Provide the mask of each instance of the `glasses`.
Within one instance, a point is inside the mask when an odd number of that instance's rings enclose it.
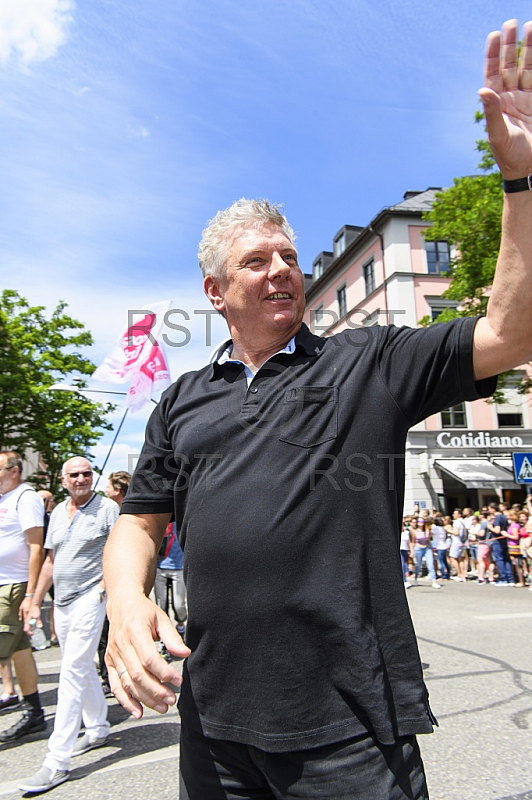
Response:
[[[0,471],[8,471],[12,469],[13,469],[13,465],[11,466],[4,466],[0,467]]]
[[[85,471],[81,471],[77,472],[67,473],[67,476],[71,478],[76,478],[80,476],[83,476],[84,478],[88,478],[92,476],[92,470],[87,470]]]

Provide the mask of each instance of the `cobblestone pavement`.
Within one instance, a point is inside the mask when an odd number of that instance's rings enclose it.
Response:
[[[532,591],[453,582],[438,592],[423,580],[407,591],[432,707],[441,725],[433,735],[419,737],[428,777],[431,800],[532,800],[532,771],[530,753],[532,718]],[[48,794],[56,800],[96,800],[100,798],[122,798],[129,800],[178,800],[178,759],[179,715],[175,708],[163,717],[149,710],[141,721],[135,721],[113,699],[109,700],[109,716],[112,727],[108,745],[74,759],[71,779]],[[16,784],[40,767],[46,751],[46,740],[52,728],[60,658],[58,647],[36,653],[40,674],[40,685],[49,730],[9,745],[0,745],[0,800],[21,798]],[[0,713],[0,729],[7,728],[19,713],[18,709]]]

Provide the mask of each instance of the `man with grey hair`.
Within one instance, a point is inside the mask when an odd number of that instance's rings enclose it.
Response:
[[[109,594],[110,635],[107,656],[111,685],[118,700],[138,719],[145,705],[164,713],[175,700],[169,685],[182,682],[176,668],[159,658],[155,641],[160,638],[172,654],[186,658],[181,691],[181,800],[333,798],[337,800],[424,800],[428,795],[416,734],[431,732],[434,724],[404,589],[399,552],[406,436],[411,426],[446,407],[493,394],[497,374],[532,358],[532,116],[532,22],[526,26],[519,69],[516,22],[488,39],[485,89],[481,90],[490,141],[505,180],[503,235],[487,316],[416,329],[381,326],[345,330],[328,338],[315,337],[302,322],[306,295],[292,235],[279,211],[265,202],[241,201],[216,217],[204,234],[200,252],[206,296],[227,321],[232,342],[213,364],[182,376],[166,391],[148,423],[143,451],[105,552],[105,573]],[[183,549],[189,613],[185,645],[162,610],[149,600],[160,541],[173,516]]]
[[[15,689],[9,664],[11,658],[23,697],[22,716],[13,725],[0,733],[0,742],[11,742],[29,734],[45,730],[46,724],[38,690],[38,674],[29,639],[24,629],[24,621],[28,614],[32,601],[43,558],[43,542],[44,506],[42,500],[30,485],[24,482],[22,476],[23,461],[15,451],[1,451],[0,456],[0,658],[1,673],[4,683],[4,693],[0,698],[0,711],[21,705]]]
[[[41,768],[31,777],[18,785],[22,791],[36,793],[49,790],[68,779],[71,757],[105,744],[108,735],[107,706],[94,662],[105,616],[106,602],[102,568],[103,547],[118,516],[118,504],[92,491],[93,470],[85,457],[74,457],[65,462],[62,473],[62,484],[70,497],[56,506],[51,515],[45,545],[49,551],[41,571],[30,610],[31,617],[40,619],[40,604],[53,579],[55,628],[62,654],[54,729],[48,743],[48,753]],[[82,719],[86,733],[77,739]]]

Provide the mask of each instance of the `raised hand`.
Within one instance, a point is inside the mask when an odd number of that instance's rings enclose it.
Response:
[[[485,64],[485,88],[478,91],[484,106],[489,142],[494,156],[505,179],[510,180],[524,177],[532,173],[532,22],[527,22],[524,27],[522,52],[518,57],[518,20],[509,20],[503,24],[502,32],[493,32],[487,37]]]

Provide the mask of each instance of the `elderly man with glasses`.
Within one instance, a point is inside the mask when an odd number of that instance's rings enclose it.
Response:
[[[41,768],[18,787],[23,791],[33,793],[46,791],[68,780],[71,757],[105,744],[108,735],[107,706],[94,662],[105,616],[106,602],[102,568],[103,549],[110,531],[118,517],[118,505],[92,491],[93,472],[90,463],[83,457],[73,457],[63,465],[62,483],[70,497],[55,508],[51,515],[45,545],[49,551],[42,568],[30,611],[32,617],[39,619],[41,602],[53,579],[55,627],[62,653],[57,707],[53,732],[48,743],[49,751]],[[82,720],[86,733],[77,741]]]

